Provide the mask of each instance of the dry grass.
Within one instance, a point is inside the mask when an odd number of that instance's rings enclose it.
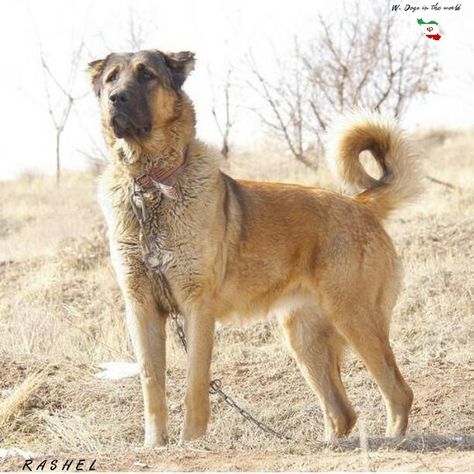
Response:
[[[21,418],[27,404],[33,395],[38,392],[47,374],[47,370],[44,370],[30,375],[20,384],[15,387],[0,403],[0,432],[0,436],[5,439],[7,431],[11,432],[15,429],[15,425]]]
[[[171,445],[163,450],[149,451],[140,447],[143,438],[141,393],[137,377],[110,382],[92,377],[101,361],[133,361],[122,315],[122,303],[108,259],[103,223],[95,200],[95,178],[87,173],[67,175],[58,191],[51,178],[27,177],[1,185],[0,194],[0,353],[3,362],[0,382],[0,448],[17,447],[48,456],[98,458],[97,470],[113,469],[220,470],[232,469],[265,470],[395,469],[420,470],[468,470],[473,468],[474,429],[473,312],[474,200],[474,138],[468,134],[439,132],[419,136],[430,176],[455,185],[454,189],[430,182],[420,204],[405,210],[386,225],[403,259],[406,272],[405,288],[393,318],[392,340],[402,370],[414,390],[415,398],[409,437],[398,445],[383,439],[385,413],[380,395],[362,364],[349,353],[343,369],[345,386],[361,418],[351,438],[332,448],[321,443],[323,423],[319,406],[283,345],[280,332],[270,320],[244,329],[219,327],[213,365],[214,376],[222,378],[225,388],[260,418],[291,435],[291,442],[279,441],[259,431],[217,399],[213,399],[213,414],[207,438],[183,449],[176,445],[183,415],[182,404],[185,367],[183,354],[173,335],[169,334],[169,360],[168,381]],[[293,181],[331,186],[331,179],[324,168],[316,175],[289,160],[278,159],[270,149],[257,155],[239,155],[225,165],[233,175],[262,179]],[[21,464],[17,458],[6,459],[4,468],[17,469]]]

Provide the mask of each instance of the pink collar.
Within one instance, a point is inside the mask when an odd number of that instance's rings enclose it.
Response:
[[[150,189],[155,187],[160,189],[161,192],[170,199],[177,199],[178,195],[174,183],[168,184],[165,181],[174,177],[186,166],[188,159],[188,148],[187,146],[184,152],[182,160],[169,169],[164,169],[158,164],[151,168],[148,172],[137,178],[135,178],[135,183],[145,190]]]

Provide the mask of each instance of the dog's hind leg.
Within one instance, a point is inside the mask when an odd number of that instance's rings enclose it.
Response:
[[[324,414],[326,440],[331,441],[338,437],[348,434],[356,422],[356,415],[347,397],[340,375],[340,363],[343,349],[344,341],[334,328],[330,326],[320,314],[317,306],[308,305],[294,310],[281,320],[287,341],[307,382],[319,398]]]
[[[335,320],[336,327],[346,340],[353,346],[360,356],[377,383],[385,402],[387,410],[387,423],[386,436],[395,437],[405,433],[408,422],[408,417],[413,398],[413,393],[401,374],[398,367],[389,341],[388,330],[388,324],[382,318],[381,311],[370,310],[366,307],[357,309],[353,306],[347,307],[345,317],[338,316]]]

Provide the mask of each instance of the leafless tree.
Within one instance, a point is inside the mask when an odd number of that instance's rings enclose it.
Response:
[[[336,24],[320,15],[318,19],[318,33],[314,39],[302,47],[296,37],[292,53],[286,57],[286,61],[279,78],[275,82],[262,75],[253,56],[249,55],[249,63],[253,79],[250,84],[265,104],[265,108],[255,109],[263,121],[284,143],[294,158],[312,168],[317,168],[316,156],[321,153],[324,134],[332,117],[349,108],[360,107],[400,116],[414,99],[429,92],[430,88],[439,76],[440,70],[433,52],[420,34],[419,41],[406,41],[398,28],[397,19],[388,9],[381,10],[376,6],[369,12],[356,3]]]
[[[55,130],[56,179],[57,184],[59,184],[61,175],[61,138],[68,121],[72,109],[75,101],[85,96],[87,94],[78,95],[74,95],[75,83],[82,57],[84,46],[84,40],[81,39],[79,46],[72,54],[68,78],[64,83],[60,82],[57,75],[53,72],[42,48],[40,48],[40,58],[43,72],[44,82],[48,111]]]
[[[211,111],[222,141],[221,152],[222,156],[227,160],[229,158],[230,150],[230,134],[235,122],[235,106],[232,102],[232,98],[234,87],[232,81],[233,71],[233,67],[229,66],[222,88],[218,91],[222,93],[221,97],[223,100],[220,108],[218,102],[214,88],[212,85],[212,75],[210,69],[208,68],[209,76],[211,80],[212,98],[212,106]]]
[[[134,9],[130,5],[128,20],[128,34],[125,40],[127,44],[131,49],[133,51],[137,51],[142,50],[150,34],[149,29],[146,25],[144,19],[139,17]]]
[[[285,71],[280,76],[277,83],[270,81],[260,72],[255,59],[250,52],[248,58],[253,78],[248,85],[263,99],[264,105],[263,109],[257,106],[253,107],[252,111],[256,113],[260,119],[276,136],[282,140],[294,158],[309,167],[316,168],[318,163],[311,159],[308,152],[312,146],[307,136],[307,126],[312,124],[305,122],[308,115],[308,82],[302,76],[302,69],[298,63],[300,56],[297,38],[294,42],[295,54],[288,59],[292,60],[286,64]]]

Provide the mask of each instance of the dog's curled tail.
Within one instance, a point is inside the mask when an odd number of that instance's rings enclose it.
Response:
[[[413,200],[422,190],[422,179],[417,156],[408,140],[399,129],[395,121],[372,112],[354,111],[344,115],[334,123],[328,133],[327,150],[326,156],[329,166],[348,184],[362,192],[356,195],[355,199],[366,204],[380,219],[384,219],[394,210],[404,203]],[[381,178],[375,179],[366,172],[360,161],[360,153],[365,150],[370,151],[382,172]]]

